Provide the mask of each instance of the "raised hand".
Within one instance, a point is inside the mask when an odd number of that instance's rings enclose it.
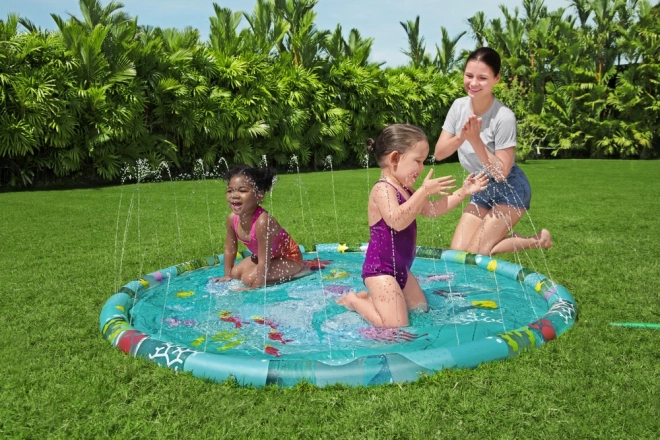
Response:
[[[456,180],[451,176],[445,176],[438,178],[433,179],[432,176],[434,171],[435,170],[431,169],[425,179],[420,188],[420,190],[424,191],[428,196],[439,195],[449,195],[448,191],[455,188],[455,184]]]
[[[463,184],[463,189],[465,189],[469,194],[473,194],[480,191],[484,190],[487,186],[489,180],[487,175],[484,172],[476,174],[478,175],[471,174],[466,178]]]
[[[462,132],[463,138],[469,142],[473,147],[475,143],[480,137],[481,129],[481,125],[482,119],[474,115],[470,115],[463,127]]]

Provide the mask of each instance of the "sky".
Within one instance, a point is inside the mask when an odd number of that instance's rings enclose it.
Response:
[[[520,16],[524,15],[521,0],[320,0],[314,9],[317,13],[316,28],[334,31],[337,24],[341,24],[346,39],[351,28],[357,28],[363,38],[373,38],[371,61],[384,63],[388,66],[406,65],[408,58],[400,51],[407,48],[407,36],[400,22],[413,21],[420,15],[420,32],[425,40],[427,53],[434,57],[436,50],[434,45],[441,43],[441,27],[445,26],[451,39],[464,31],[470,31],[466,20],[482,10],[488,19],[503,18],[498,5],[505,5],[511,13],[517,6],[520,10]],[[207,40],[209,32],[209,17],[214,15],[213,0],[120,0],[124,5],[123,10],[133,17],[138,16],[138,24],[182,29],[188,25],[199,30],[202,40]],[[36,25],[44,29],[56,29],[55,24],[50,14],[54,13],[66,19],[68,13],[81,17],[77,0],[0,0],[0,19],[5,19],[8,13],[14,12],[30,20]],[[219,6],[251,13],[257,1],[253,0],[215,0]],[[549,12],[561,7],[569,9],[569,0],[544,0]],[[473,49],[475,43],[468,33],[459,40],[458,49]],[[100,0],[104,6],[110,0]],[[247,26],[247,22],[243,19],[242,26]]]

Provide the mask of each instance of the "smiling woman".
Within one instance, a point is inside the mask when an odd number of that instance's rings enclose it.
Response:
[[[465,208],[454,234],[451,245],[452,249],[488,255],[503,252],[514,252],[525,249],[553,247],[550,233],[544,229],[534,236],[523,237],[515,233],[507,235],[530,208],[531,198],[531,187],[524,172],[515,163],[515,149],[517,141],[516,118],[512,111],[492,94],[493,87],[500,81],[500,70],[501,62],[499,54],[493,48],[483,47],[471,53],[468,58],[464,73],[463,84],[468,96],[456,100],[450,108],[435,148],[434,157],[440,161],[457,151],[461,165],[470,173],[486,172],[490,178],[486,190],[472,196],[470,202]]]

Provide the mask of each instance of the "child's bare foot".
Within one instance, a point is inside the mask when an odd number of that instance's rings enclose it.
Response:
[[[336,303],[345,307],[349,310],[354,310],[353,303],[357,297],[356,293],[352,291],[349,291],[349,292],[344,295],[343,295],[336,300]]]
[[[365,291],[361,291],[357,293],[353,292],[354,291],[350,291],[337,299],[336,303],[345,307],[350,310],[355,310],[354,305],[355,301],[364,300],[369,300],[369,294]]]
[[[539,247],[544,249],[548,249],[554,246],[551,237],[551,235],[549,231],[545,229],[542,229],[536,236],[537,242]]]

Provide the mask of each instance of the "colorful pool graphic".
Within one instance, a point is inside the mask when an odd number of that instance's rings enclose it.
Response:
[[[215,283],[212,279],[223,274],[222,255],[184,263],[151,273],[125,285],[107,301],[100,315],[101,332],[114,346],[128,354],[198,377],[221,382],[231,378],[242,385],[263,386],[272,384],[287,387],[304,381],[319,386],[338,384],[354,386],[414,381],[422,374],[429,374],[445,368],[473,368],[482,363],[513,357],[526,350],[537,348],[562,334],[574,324],[577,314],[576,302],[565,288],[542,275],[515,264],[480,255],[418,246],[413,271],[428,300],[429,312],[411,314],[409,328],[379,328],[370,325],[356,313],[336,304],[336,299],[350,290],[364,290],[361,275],[364,247],[339,244],[323,244],[304,254],[310,274],[286,283],[246,291],[238,281]]]

